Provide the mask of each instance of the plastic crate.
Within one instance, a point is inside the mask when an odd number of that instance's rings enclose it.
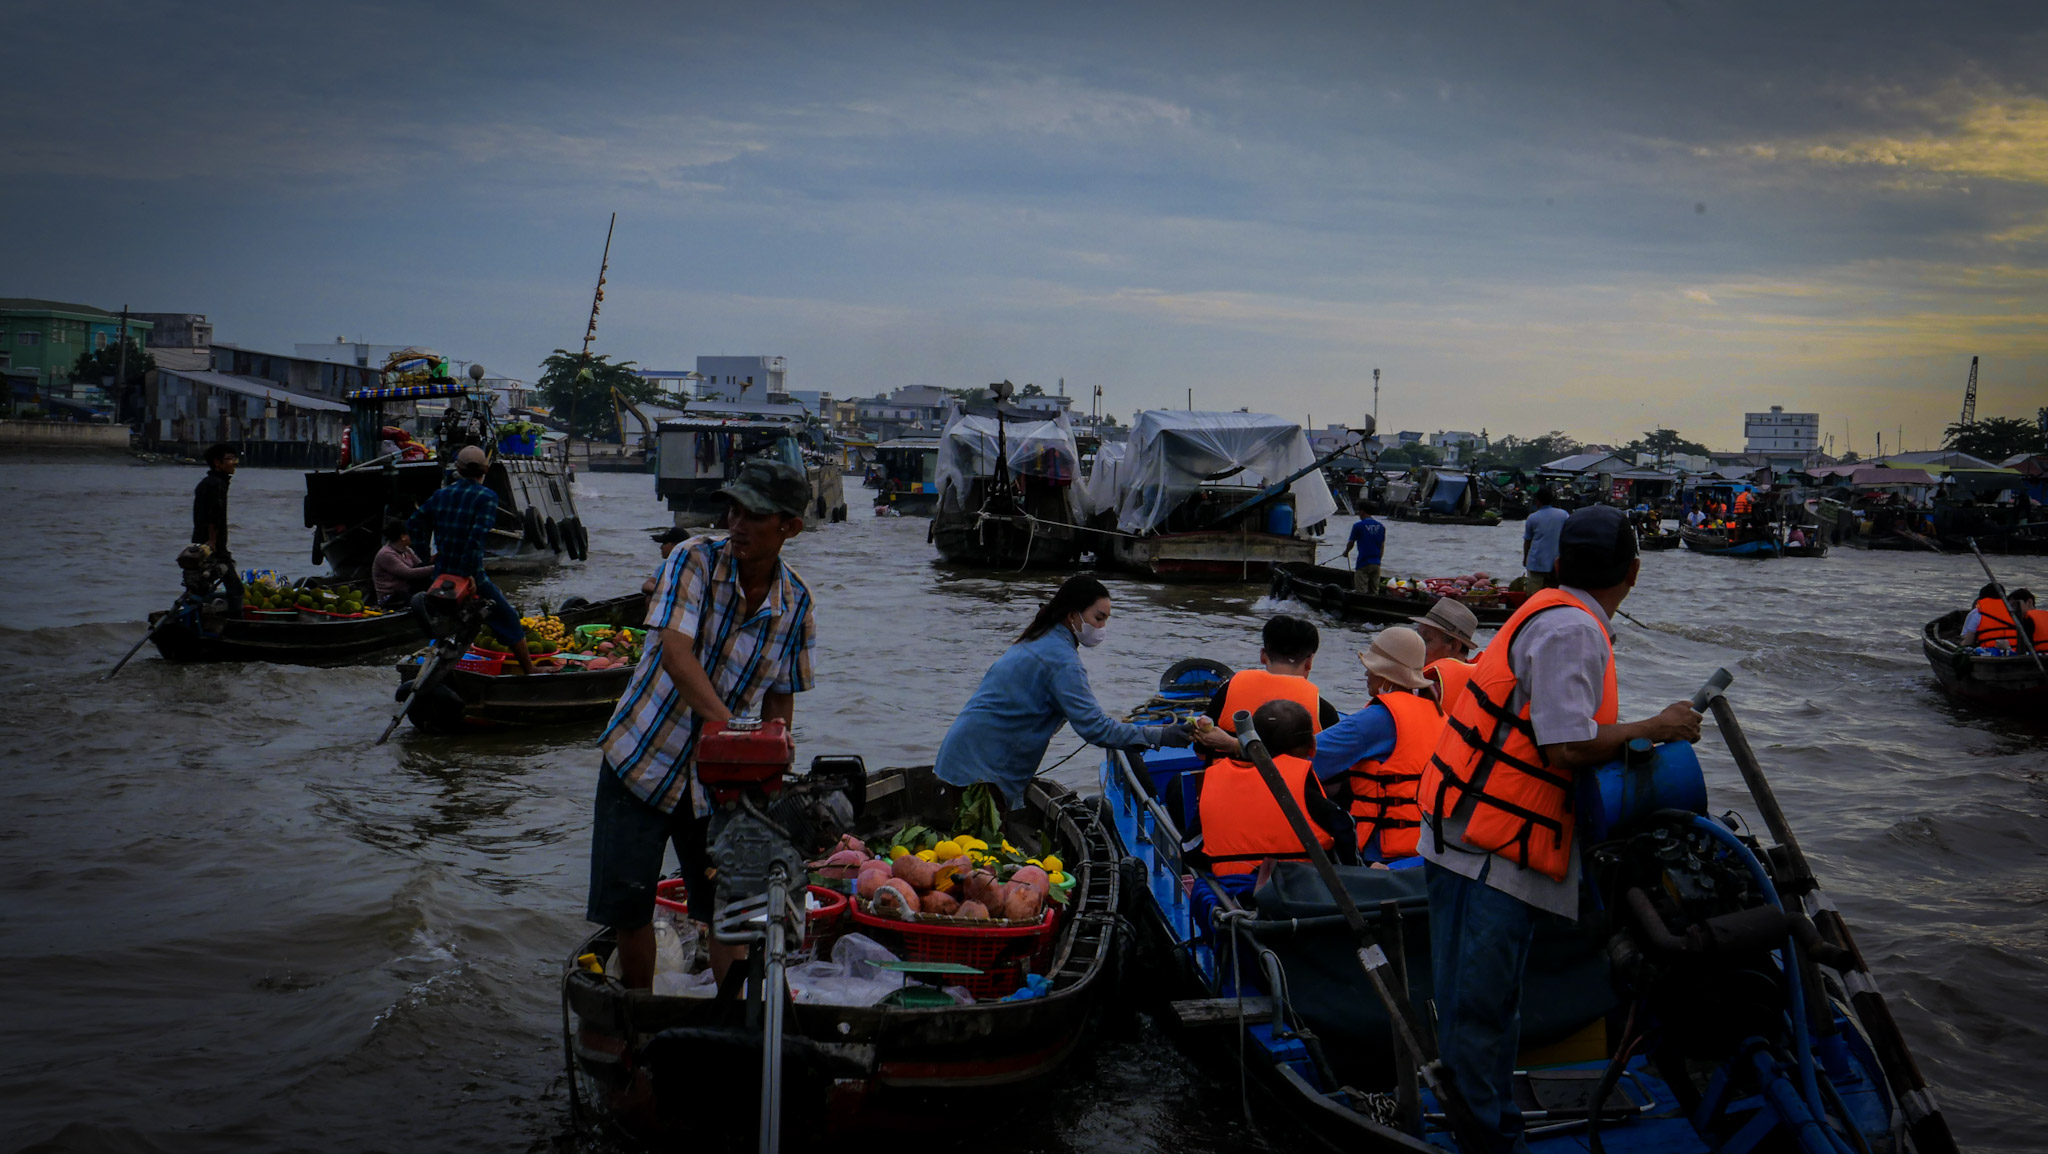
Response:
[[[960,975],[958,983],[981,1001],[1000,999],[1022,987],[1027,973],[1043,973],[1051,960],[1059,907],[1048,906],[1037,926],[985,926],[932,924],[877,917],[853,906],[851,920],[885,945],[892,946],[905,961],[958,963],[981,970],[977,975]]]

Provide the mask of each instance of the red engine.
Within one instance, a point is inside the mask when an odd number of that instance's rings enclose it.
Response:
[[[794,760],[794,744],[787,723],[781,719],[736,718],[724,723],[707,724],[696,747],[696,773],[715,804],[727,804],[737,799],[751,786],[771,795],[779,792]]]

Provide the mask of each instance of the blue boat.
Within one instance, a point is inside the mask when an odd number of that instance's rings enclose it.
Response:
[[[1690,745],[1643,752],[1591,775],[1579,801],[1588,885],[1586,914],[1573,926],[1556,918],[1537,936],[1522,1004],[1522,1049],[1515,1082],[1530,1148],[1538,1154],[1799,1151],[1803,1154],[1950,1154],[1956,1146],[1839,915],[1813,879],[1725,700],[1711,704],[1773,837],[1770,845],[1730,818],[1708,818],[1704,779]],[[1410,1025],[1431,1021],[1428,906],[1418,857],[1375,868],[1276,862],[1261,870],[1255,893],[1208,872],[1180,836],[1199,791],[1200,760],[1188,750],[1109,751],[1099,765],[1104,814],[1125,864],[1149,987],[1170,991],[1171,1013],[1159,1015],[1182,1046],[1223,1080],[1258,1087],[1261,1102],[1327,1149],[1460,1150],[1445,1109],[1418,1074],[1442,1071],[1404,1052],[1390,1007],[1407,998]],[[1169,669],[1160,694],[1132,716],[1146,722],[1195,716],[1228,670],[1197,658]],[[1362,934],[1334,899],[1338,883],[1365,922]]]

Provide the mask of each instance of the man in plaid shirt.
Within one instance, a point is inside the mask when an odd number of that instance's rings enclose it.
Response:
[[[488,459],[481,447],[467,446],[460,450],[456,459],[457,480],[433,493],[412,518],[407,529],[424,550],[433,550],[436,576],[446,574],[473,580],[477,594],[493,602],[487,624],[500,639],[508,643],[524,675],[535,671],[525,640],[525,629],[516,610],[484,573],[485,542],[499,515],[499,495],[481,483],[488,470]]]
[[[759,701],[761,717],[793,720],[793,694],[811,688],[815,627],[809,590],[780,556],[783,544],[801,531],[812,494],[802,470],[786,463],[754,460],[722,491],[731,499],[726,540],[699,537],[675,549],[658,573],[646,623],[650,634],[642,659],[599,743],[603,751],[594,815],[588,919],[616,928],[624,982],[630,988],[650,988],[656,959],[652,918],[665,845],[673,841],[687,884],[690,916],[708,923],[715,893],[707,851],[711,806],[693,771],[696,746],[705,725],[746,713]],[[712,942],[712,966],[718,977],[744,950]]]

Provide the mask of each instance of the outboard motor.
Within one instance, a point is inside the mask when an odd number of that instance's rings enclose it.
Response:
[[[465,702],[445,684],[449,674],[481,630],[489,611],[489,602],[478,594],[473,579],[443,574],[410,600],[414,618],[431,644],[413,677],[401,681],[394,695],[399,705],[376,745],[385,742],[401,720],[409,716],[424,729],[447,730],[461,726]]]
[[[228,605],[225,595],[217,595],[232,572],[228,564],[215,558],[212,548],[204,544],[192,544],[181,550],[175,560],[181,570],[181,580],[189,612],[196,612],[200,632],[217,635],[221,630],[227,617]]]

